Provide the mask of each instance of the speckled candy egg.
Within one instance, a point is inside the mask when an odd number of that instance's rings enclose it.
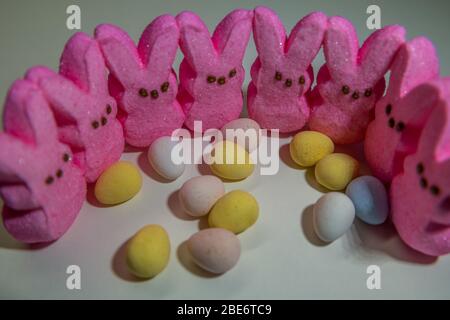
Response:
[[[334,153],[325,157],[318,162],[315,168],[315,176],[318,183],[330,190],[339,191],[344,189],[353,178],[357,176],[359,168],[359,164],[357,160],[347,154],[339,153]]]
[[[142,186],[142,180],[141,175],[136,166],[129,162],[123,161],[119,161],[107,168],[100,176],[96,182],[94,191],[96,199],[102,204],[113,205],[125,202],[134,197],[138,193]]]
[[[252,119],[246,118],[240,118],[231,121],[222,127],[221,131],[225,138],[231,141],[237,142],[240,146],[246,149],[246,151],[251,152],[255,150],[259,146],[260,127],[258,123]],[[231,130],[233,137],[227,136],[227,130]],[[255,140],[249,143],[250,137]],[[238,138],[234,138],[235,135]],[[245,139],[247,135],[248,139]]]
[[[214,176],[209,175],[205,176],[200,176],[192,178],[185,182],[179,191],[179,199],[182,207],[188,214],[194,217],[200,217],[208,214],[211,209],[218,199],[222,197],[225,193],[224,183],[218,178]]]
[[[203,230],[191,236],[187,243],[188,249],[195,263],[204,269],[212,273],[219,274],[225,273],[235,266],[239,259],[241,250],[239,239],[231,232],[227,230],[219,228],[212,228]]]
[[[355,208],[350,198],[343,193],[331,192],[326,194],[319,199],[314,206],[313,212],[314,218],[314,228],[316,233],[319,238],[326,242],[333,242],[347,232],[353,223],[355,216]]]
[[[253,164],[249,154],[244,148],[232,142],[224,140],[216,143],[213,149],[212,158],[214,161],[210,166],[212,172],[219,177],[229,180],[241,180],[250,176],[254,169],[254,164]]]
[[[157,139],[152,143],[148,150],[148,160],[156,172],[164,178],[170,180],[174,180],[181,176],[185,169],[184,163],[179,164],[175,163],[172,159],[172,151],[175,146],[180,142],[176,141],[172,141],[170,136],[165,136]]]
[[[170,242],[169,237],[165,229],[158,225],[147,225],[138,231],[129,241],[127,248],[127,263],[129,271],[138,277],[143,278],[150,278],[154,277],[165,269],[169,261],[170,253]]]
[[[386,189],[382,182],[373,176],[361,176],[352,181],[347,187],[346,192],[347,196],[352,200],[356,210],[356,216],[363,221],[372,225],[379,225],[385,222],[388,216],[389,210],[388,198]]]
[[[294,162],[303,167],[308,167],[313,166],[319,161],[326,156],[334,152],[334,145],[332,140],[327,136],[319,132],[313,131],[302,131],[295,135],[290,144],[290,155]]]
[[[219,199],[213,207],[208,218],[209,226],[214,227],[223,228],[231,231],[236,234],[243,232],[257,221],[259,214],[259,206],[255,198],[250,193],[239,190],[235,190],[228,193]]]

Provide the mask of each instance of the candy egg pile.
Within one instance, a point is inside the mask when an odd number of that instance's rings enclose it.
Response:
[[[368,224],[377,225],[384,223],[387,218],[389,211],[387,192],[381,181],[371,176],[364,176],[354,179],[358,174],[359,164],[357,160],[347,154],[339,153],[333,153],[334,147],[332,140],[322,133],[311,131],[304,131],[295,135],[290,144],[290,154],[293,161],[303,167],[310,167],[315,165],[315,178],[319,184],[331,191],[345,191],[345,193],[331,192],[321,197],[314,206],[314,228],[318,237],[325,242],[333,242],[344,234],[352,226],[355,216]]]

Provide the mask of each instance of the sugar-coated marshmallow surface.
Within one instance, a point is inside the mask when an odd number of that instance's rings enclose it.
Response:
[[[391,197],[392,219],[400,236],[409,246],[427,255],[438,256],[450,253],[450,139],[450,78],[439,80],[441,93],[435,107],[422,132],[416,152],[406,158],[404,163],[403,172],[395,177],[391,186]]]
[[[404,158],[416,149],[420,131],[433,108],[439,93],[438,89],[431,84],[414,90],[417,86],[435,79],[439,76],[439,61],[433,44],[427,39],[423,37],[418,37],[406,43],[399,49],[391,69],[390,82],[386,94],[377,104],[375,110],[375,118],[367,128],[364,145],[366,159],[372,170],[373,174],[385,182],[389,182],[402,170]]]
[[[81,170],[73,164],[73,156],[69,147],[58,141],[58,134],[56,124],[48,103],[36,85],[26,80],[17,80],[10,89],[7,96],[4,112],[3,122],[5,132],[0,134],[0,194],[5,203],[3,210],[3,222],[6,229],[13,237],[22,242],[31,243],[51,242],[61,237],[70,227],[80,211],[86,195],[86,183]]]
[[[343,17],[329,17],[328,26],[324,40],[324,51],[326,63],[320,70],[317,77],[317,83],[312,96],[313,102],[309,125],[312,130],[321,132],[327,135],[337,144],[348,144],[362,141],[367,127],[372,118],[372,109],[383,94],[385,87],[384,77],[390,66],[397,51],[404,41],[405,29],[399,26],[389,26],[376,31],[364,42],[363,46],[359,48],[358,37],[352,24]]]
[[[178,97],[186,116],[185,125],[192,130],[194,129],[194,121],[202,121],[202,130],[213,128],[219,129],[224,125],[232,120],[239,118],[243,105],[242,85],[245,77],[245,71],[242,62],[251,32],[253,14],[251,10],[236,9],[227,15],[217,26],[211,38],[205,23],[195,13],[187,11],[181,13],[176,17],[180,30],[180,47],[184,55],[184,59],[181,64],[179,73],[180,83],[180,92]]]
[[[27,72],[26,78],[36,83],[41,89],[49,102],[57,122],[59,139],[70,146],[73,151],[73,157],[74,163],[84,170],[87,182],[94,182],[105,169],[119,159],[124,149],[124,142],[122,126],[116,118],[117,109],[115,100],[109,95],[107,83],[106,69],[102,55],[96,41],[83,33],[79,32],[73,35],[67,43],[61,57],[59,75],[46,67],[34,67]]]
[[[278,129],[282,132],[291,132],[301,129],[309,121],[310,107],[307,96],[314,81],[314,76],[311,64],[321,47],[327,26],[327,16],[320,12],[314,12],[300,20],[287,39],[284,27],[275,13],[271,9],[264,7],[257,7],[254,11],[253,32],[258,56],[251,69],[252,80],[248,88],[248,109],[250,117],[256,120],[263,128]]]
[[[163,15],[154,19],[145,29],[142,34],[137,47],[125,31],[116,26],[108,24],[99,25],[95,31],[95,37],[100,45],[110,72],[109,89],[118,102],[121,112],[118,116],[124,127],[124,132],[127,143],[139,147],[149,146],[157,137],[171,135],[172,131],[182,126],[185,117],[180,105],[176,99],[178,88],[176,76],[172,69],[172,65],[177,51],[179,39],[179,31],[175,18],[169,15]]]

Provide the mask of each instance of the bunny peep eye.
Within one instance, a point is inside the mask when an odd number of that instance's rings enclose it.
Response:
[[[360,95],[358,91],[355,91],[352,96],[353,99],[356,100],[360,98]]]
[[[391,128],[394,128],[395,126],[395,122],[394,118],[390,118],[388,122],[388,126]]]
[[[402,122],[398,122],[396,127],[396,131],[398,132],[402,132],[405,128],[405,124]]]
[[[421,178],[420,181],[420,186],[424,189],[426,189],[428,186],[428,182],[426,178]]]
[[[45,184],[49,185],[53,183],[54,182],[54,178],[52,176],[48,176],[45,181]]]
[[[282,80],[282,76],[281,72],[278,72],[278,70],[275,74],[275,78],[277,81],[281,81]]]
[[[229,78],[234,78],[232,77],[236,76],[237,72],[236,69],[232,69],[229,73]]]
[[[105,126],[107,124],[107,120],[106,117],[103,117],[102,116],[101,121],[102,126]]]
[[[145,88],[141,88],[139,91],[139,94],[140,96],[146,98],[144,97],[148,97],[148,92]]]
[[[390,115],[392,111],[392,105],[390,104],[388,104],[385,109],[385,111],[386,115]]]
[[[300,85],[304,85],[306,82],[306,80],[304,76],[303,75],[299,77],[299,83]]]
[[[91,124],[93,128],[94,129],[100,128],[99,127],[100,125],[98,121],[93,121]]]
[[[70,155],[68,153],[64,153],[62,158],[64,162],[66,162],[70,161]]]
[[[344,95],[348,95],[350,93],[350,89],[349,86],[345,85],[342,87],[342,92]]]
[[[157,90],[152,90],[150,94],[151,94],[152,99],[157,99],[159,96],[159,94]]]
[[[216,77],[211,75],[207,77],[207,82],[211,84],[212,83],[216,82]]]
[[[440,194],[440,188],[434,185],[430,187],[430,191],[432,195],[437,196]]]
[[[219,77],[217,81],[219,85],[221,85],[225,84],[226,80],[225,77]]]
[[[111,105],[108,104],[106,108],[106,112],[109,116],[110,113],[111,115],[112,109]]]
[[[285,84],[286,87],[291,87],[292,85],[292,80],[290,79],[286,79]]]
[[[369,97],[372,95],[372,89],[370,88],[368,89],[366,89],[364,95],[364,96],[368,98]]]
[[[56,173],[56,177],[59,178],[61,178],[63,175],[63,171],[60,169],[58,169]]]
[[[423,174],[425,169],[423,163],[419,163],[416,167],[416,170],[419,175],[422,175]]]
[[[164,82],[161,86],[161,92],[167,92],[169,88],[169,82]]]

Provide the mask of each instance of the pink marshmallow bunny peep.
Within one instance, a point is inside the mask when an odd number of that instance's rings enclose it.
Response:
[[[26,80],[17,80],[12,86],[8,94],[5,106],[3,119],[5,132],[0,134],[0,194],[5,204],[3,211],[4,226],[11,235],[21,242],[30,243],[50,242],[60,238],[72,224],[81,209],[86,193],[86,182],[80,169],[72,163],[72,155],[69,147],[58,141],[58,134],[56,124],[49,106],[42,93],[35,84]]]
[[[186,115],[185,125],[190,129],[194,130],[194,121],[202,121],[202,131],[212,128],[219,129],[227,123],[239,117],[243,107],[242,85],[245,77],[245,71],[242,65],[243,58],[250,35],[252,25],[253,11],[238,9],[228,14],[218,25],[211,39],[206,26],[198,16],[191,12],[182,12],[176,17],[180,28],[180,47],[185,56],[180,66],[180,87],[179,100]]]
[[[415,87],[439,76],[439,62],[433,45],[427,38],[419,37],[403,45],[396,56],[392,66],[389,86],[386,94],[377,104],[375,110],[375,119],[368,127],[364,144],[366,158],[374,175],[386,182],[390,182],[396,174],[402,171],[404,157],[416,151],[420,131],[435,102],[431,97],[436,97],[436,88],[432,86],[424,86],[420,89],[412,91]]]
[[[127,33],[115,26],[106,24],[97,26],[95,36],[101,47],[111,73],[110,80],[110,91],[117,99],[121,113],[119,117],[123,123],[126,142],[133,146],[142,147],[148,146],[158,137],[171,135],[174,130],[182,126],[185,118],[183,111],[176,99],[177,93],[177,79],[172,67],[177,51],[179,39],[179,30],[175,18],[169,15],[164,15],[158,17],[149,24],[142,34],[137,48]]]
[[[439,93],[437,97],[432,97],[435,102],[435,106],[422,132],[416,153],[405,158],[404,165],[404,172],[396,176],[392,183],[391,192],[392,219],[400,236],[409,246],[427,255],[438,256],[450,253],[450,78],[433,82],[434,86],[439,88]]]
[[[59,137],[61,141],[69,145],[73,151],[74,163],[80,166],[85,171],[85,175],[88,182],[94,182],[103,171],[119,159],[124,147],[123,131],[120,122],[116,119],[117,109],[116,102],[108,93],[106,69],[100,49],[96,41],[83,33],[76,33],[67,43],[61,58],[60,75],[45,67],[35,67],[28,71],[26,78],[38,84],[43,91],[47,100],[49,101],[59,128]]]
[[[249,116],[259,123],[262,127],[270,129],[278,129],[282,132],[291,132],[301,129],[307,122],[310,112],[310,107],[306,97],[314,80],[313,70],[311,64],[321,47],[327,26],[327,17],[321,12],[312,13],[298,22],[287,39],[283,25],[277,16],[271,9],[263,7],[257,7],[254,12],[253,32],[258,53],[258,57],[253,65],[251,70],[252,80],[248,89],[248,104]]]
[[[319,72],[317,79],[318,84],[313,93],[313,105],[309,125],[312,130],[319,131],[329,136],[337,144],[347,144],[360,142],[364,137],[366,129],[373,116],[373,108],[384,92],[385,86],[384,75],[388,70],[394,57],[400,45],[404,43],[405,29],[399,26],[389,26],[375,32],[368,38],[360,49],[356,32],[352,24],[347,20],[341,17],[330,17],[324,41],[324,51],[326,63]]]

